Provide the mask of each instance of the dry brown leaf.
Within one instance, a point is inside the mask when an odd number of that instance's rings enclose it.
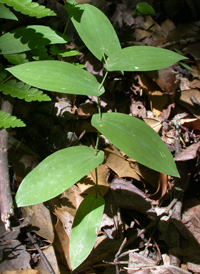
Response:
[[[160,173],[159,184],[158,182],[158,187],[157,191],[153,194],[148,196],[150,199],[156,200],[152,203],[158,206],[161,200],[165,195],[167,191],[168,182],[167,177],[167,175],[162,173]]]
[[[151,108],[152,111],[155,116],[159,116],[161,113],[164,107],[168,102],[168,95],[164,94],[160,91],[159,90],[159,86],[150,78],[144,74],[140,74],[138,77],[140,86],[148,96],[150,100]]]
[[[128,268],[128,273],[140,273],[138,271],[139,269],[141,274],[142,273],[141,270],[143,267],[146,271],[147,268],[155,267],[157,263],[150,258],[144,256],[144,255],[136,253],[130,252],[129,255],[129,262],[127,270]],[[146,273],[145,271],[144,273]],[[149,272],[149,269],[148,270]],[[135,272],[134,271],[135,269]]]
[[[126,181],[127,180],[115,178],[112,182],[110,186],[110,187],[113,192],[115,203],[118,207],[123,208],[130,209],[138,211],[142,213],[148,214],[155,218],[156,215],[155,210],[152,205],[152,200],[146,197],[146,196],[143,192],[130,182]]]
[[[22,216],[25,217],[30,216],[31,218],[31,224],[32,226],[37,228],[36,230],[32,229],[36,234],[42,237],[48,241],[48,242],[52,243],[54,239],[54,230],[51,217],[50,212],[43,204],[38,204],[36,205],[25,207],[22,209]]]
[[[200,146],[200,143],[195,143],[197,144],[193,144],[188,147],[181,152],[181,153],[174,157],[174,160],[177,161],[186,161],[191,160],[197,157],[198,150]]]
[[[86,102],[88,103],[84,103],[80,105],[76,112],[77,112],[78,116],[83,118],[87,118],[92,116],[93,114],[98,113],[97,105],[93,102]]]
[[[181,91],[180,98],[178,98],[179,103],[188,109],[192,114],[198,118],[200,118],[200,108],[197,107],[192,104],[191,99],[190,100],[191,96],[194,96],[200,103],[200,91],[197,89],[189,89],[191,90]]]
[[[119,178],[124,177],[128,177],[133,178],[139,181],[140,181],[140,177],[137,173],[134,167],[131,167],[130,162],[125,159],[125,158],[120,152],[114,145],[108,146],[105,150],[106,159],[105,164],[106,165],[112,170],[116,173]],[[136,165],[136,162],[135,163]]]
[[[153,80],[153,81],[157,83],[160,88],[165,92],[171,95],[175,93],[175,92],[178,87],[179,81],[177,81],[175,77],[177,73],[176,72],[174,69],[174,65],[173,65],[166,68],[155,71],[151,71],[144,73],[149,77]]]
[[[58,254],[59,254],[59,259],[64,265],[68,266],[68,269],[71,269],[70,261],[69,250],[70,239],[67,234],[64,227],[63,226],[62,222],[58,219],[58,220],[55,226],[56,236],[54,241],[53,246]],[[72,223],[71,226],[72,228]]]
[[[95,194],[96,192],[96,179],[95,170],[94,170],[91,172],[86,176],[81,179],[77,184],[81,192],[81,193],[88,194]],[[109,170],[106,165],[102,164],[97,167],[98,181],[98,194],[103,197],[107,192],[109,188],[109,184],[107,183],[109,174]]]
[[[195,42],[197,43],[191,43],[184,48],[183,51],[189,53],[196,59],[196,58],[200,58],[200,52],[199,50],[200,46],[200,42]]]
[[[191,87],[189,88],[196,88],[200,89],[200,80],[198,79],[194,79],[194,80],[190,82],[189,86]]]
[[[155,118],[143,118],[144,122],[150,126],[152,128],[158,133],[160,130],[162,126],[162,125],[159,119]]]
[[[200,245],[200,203],[198,199],[193,198],[191,199],[186,200],[184,204],[186,209],[183,215],[182,220],[182,221],[185,225],[190,231],[196,239]]]
[[[195,118],[191,118],[189,119],[181,119],[181,125],[182,125],[193,130],[195,130],[200,131],[200,119]]]
[[[152,111],[155,116],[159,116],[162,112],[164,107],[165,107],[168,102],[168,97],[165,93],[164,95],[161,91],[155,91],[150,94],[149,95],[150,100],[151,108]]]
[[[165,37],[169,35],[169,33],[175,29],[176,27],[176,25],[169,19],[167,19],[161,23],[161,27]]]
[[[58,197],[53,199],[53,205],[54,207],[53,212],[61,222],[65,231],[70,239],[71,229],[74,217],[79,206],[83,199],[83,198],[80,194],[80,189],[75,185],[73,185],[73,186],[66,190],[62,195],[62,197]]]
[[[144,44],[153,45],[153,46],[163,44],[166,40],[166,39],[163,35],[162,29],[153,19],[150,15],[149,16],[145,16],[144,18],[140,20],[140,26],[144,29],[136,29],[134,35],[137,41],[143,40]],[[142,39],[147,38],[144,40]]]
[[[23,269],[13,270],[4,270],[0,273],[3,274],[27,274],[25,273],[30,274],[39,274],[38,270],[27,268]]]

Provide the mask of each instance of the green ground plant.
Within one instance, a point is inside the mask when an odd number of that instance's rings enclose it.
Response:
[[[80,5],[70,0],[65,3],[65,7],[74,26],[80,37],[86,46],[99,61],[104,63],[105,75],[101,83],[91,74],[77,65],[53,59],[48,53],[46,47],[51,47],[54,52],[59,49],[55,44],[61,45],[69,42],[70,38],[62,35],[48,27],[36,25],[26,26],[15,29],[11,32],[3,33],[0,39],[0,52],[12,66],[8,68],[1,67],[1,78],[0,91],[7,95],[28,101],[36,100],[43,101],[51,99],[39,89],[61,93],[96,96],[98,101],[98,107],[99,113],[93,115],[91,122],[98,132],[95,149],[85,146],[75,146],[62,149],[52,154],[45,159],[24,178],[17,192],[15,199],[18,207],[28,206],[49,200],[66,190],[102,163],[104,159],[104,152],[98,148],[99,137],[101,133],[120,150],[139,163],[159,172],[178,177],[179,175],[172,155],[157,133],[150,127],[142,121],[134,117],[120,113],[101,113],[100,102],[100,96],[105,92],[104,83],[109,72],[116,71],[122,73],[126,71],[148,71],[162,69],[186,58],[176,53],[163,49],[145,46],[137,46],[121,48],[120,42],[110,22],[102,12],[93,6],[88,4]],[[77,268],[86,258],[94,246],[101,221],[104,208],[104,199],[97,194],[87,196],[83,201],[77,211],[72,228],[70,243],[70,257],[72,269]],[[41,17],[55,15],[52,11],[29,1],[6,0],[1,2],[1,8],[6,9],[5,13],[0,12],[0,17],[9,20],[18,20],[7,6],[11,6],[17,11],[30,16]],[[6,113],[0,114],[0,128],[12,126],[25,126],[22,121],[17,124],[13,120],[9,121]],[[96,180],[98,189],[98,176],[96,168]],[[31,53],[31,58],[27,56],[27,52]]]

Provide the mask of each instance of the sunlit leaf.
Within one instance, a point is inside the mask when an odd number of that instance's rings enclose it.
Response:
[[[172,156],[169,150],[158,134],[149,126],[142,121],[137,118],[125,114],[117,113],[104,113],[101,120],[99,120],[99,116],[95,114],[92,119],[92,125],[98,129],[103,135],[119,149],[131,158],[135,160],[139,163],[159,172],[164,173],[170,175],[179,177],[179,174]]]
[[[66,1],[65,6],[78,33],[81,38],[90,51],[100,60],[104,59],[104,57],[110,56],[113,52],[117,51],[121,48],[119,40],[113,27],[107,17],[100,10],[93,6],[88,4],[77,5],[73,5]]]
[[[16,197],[16,202],[18,207],[31,205],[43,202],[48,200],[60,194],[74,184],[100,164],[101,164],[104,158],[104,154],[101,150],[96,156],[95,154],[95,150],[85,146],[79,146],[75,147],[71,147],[60,150],[52,154],[46,158],[34,169],[25,177],[20,186],[17,192]]]
[[[179,61],[187,58],[169,50],[154,47],[146,46],[132,46],[130,47],[124,48],[110,55],[105,66],[108,71],[145,71],[158,70],[169,66]]]
[[[96,96],[100,96],[104,91],[104,87],[99,91],[99,83],[93,75],[84,70],[79,67],[72,64],[66,62],[56,61],[38,61],[36,62],[31,62],[12,67],[7,70],[20,80],[32,86],[42,89],[61,93],[76,94]]]
[[[66,36],[63,39],[60,35],[60,34],[49,27],[40,25],[31,25],[33,26],[21,27],[4,34],[0,37],[0,54],[10,54],[19,53],[46,46],[47,45],[58,44],[62,44],[67,43],[70,39],[70,38]]]
[[[90,253],[94,245],[99,231],[103,213],[104,207],[104,199],[97,195],[90,194],[83,200],[78,209],[74,220],[71,233],[70,244],[70,258],[72,270],[73,269],[77,268],[87,257]]]
[[[39,18],[49,16],[55,16],[56,14],[51,10],[42,5],[40,5],[37,3],[30,0],[1,0],[1,2],[7,4],[7,5],[12,7],[17,11],[21,12],[23,14]]]

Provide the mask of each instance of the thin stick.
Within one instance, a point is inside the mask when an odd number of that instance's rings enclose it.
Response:
[[[8,140],[9,134],[7,130],[3,128],[0,132],[0,205],[1,219],[5,226],[5,230],[9,230],[10,226],[10,222],[9,219],[12,214],[13,216],[13,209],[11,192],[10,185],[9,172],[8,161],[8,157],[7,153],[8,149]],[[11,114],[12,112],[12,104],[8,101],[6,101],[2,99],[1,110]]]
[[[37,243],[32,236],[30,232],[27,232],[27,235],[34,246],[40,255],[42,259],[43,259],[46,266],[50,274],[56,274],[53,269],[50,263],[45,255],[42,251]]]

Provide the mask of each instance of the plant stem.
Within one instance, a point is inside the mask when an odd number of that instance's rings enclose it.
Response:
[[[98,188],[98,179],[97,166],[95,169],[96,185],[96,189],[95,187],[96,191],[96,198],[97,200]]]
[[[97,97],[98,101],[98,109],[99,115],[99,119],[100,121],[102,117],[101,113],[100,100],[100,99],[101,98]],[[108,74],[108,72],[107,70],[102,81],[98,89],[100,91],[103,86],[104,83]]]
[[[63,38],[65,34],[69,24],[69,22],[71,18],[70,16],[69,16],[66,23],[65,28],[63,32],[62,37]]]

